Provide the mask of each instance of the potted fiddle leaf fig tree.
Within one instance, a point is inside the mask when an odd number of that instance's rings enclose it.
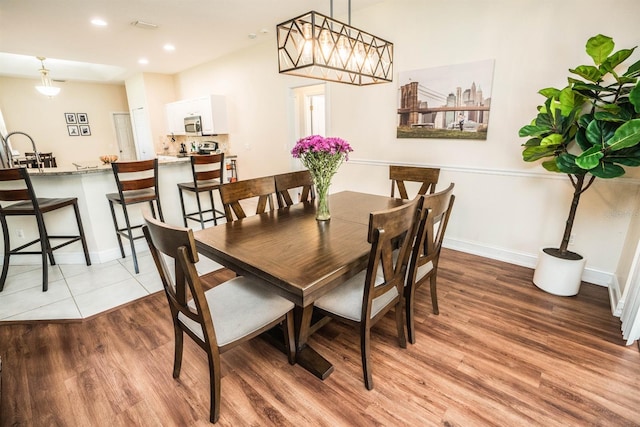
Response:
[[[542,161],[542,166],[549,172],[567,174],[573,188],[573,196],[559,248],[544,248],[540,252],[533,280],[539,288],[557,295],[568,296],[578,294],[585,260],[581,255],[568,250],[569,241],[580,197],[593,183],[596,178],[609,179],[621,176],[625,173],[625,168],[640,166],[640,60],[628,61],[637,47],[614,51],[615,44],[612,38],[599,34],[589,39],[586,44],[586,52],[593,61],[593,65],[582,65],[569,70],[568,85],[562,89],[546,88],[538,91],[545,99],[544,104],[538,107],[538,113],[531,123],[520,129],[519,136],[529,138],[523,145],[522,157],[526,162]],[[633,62],[625,70],[623,66],[624,61]]]

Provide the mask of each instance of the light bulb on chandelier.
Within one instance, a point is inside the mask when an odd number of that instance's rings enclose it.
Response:
[[[51,97],[56,96],[60,92],[60,88],[53,86],[50,78],[48,74],[49,70],[45,68],[43,61],[47,58],[41,57],[36,57],[41,63],[41,69],[38,70],[41,74],[41,78],[42,84],[34,87],[41,93],[46,96]]]

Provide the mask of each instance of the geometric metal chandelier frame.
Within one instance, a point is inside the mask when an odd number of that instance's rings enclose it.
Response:
[[[393,43],[314,11],[307,13],[277,25],[278,58],[279,72],[294,75],[361,86],[391,82],[393,78]]]

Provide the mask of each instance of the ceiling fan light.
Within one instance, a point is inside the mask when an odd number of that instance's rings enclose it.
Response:
[[[35,86],[36,90],[40,93],[46,96],[52,97],[58,95],[61,89],[61,88],[53,86],[49,86],[39,85],[40,86]]]

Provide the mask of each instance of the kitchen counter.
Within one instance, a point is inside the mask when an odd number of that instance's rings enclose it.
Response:
[[[39,169],[28,169],[36,194],[40,197],[77,197],[91,258],[94,264],[104,263],[121,257],[106,194],[118,191],[110,164],[93,164],[91,168],[79,169],[73,166]],[[171,225],[183,226],[177,183],[193,181],[189,158],[181,158],[170,156],[163,156],[159,158],[158,187],[165,221]],[[76,233],[72,209],[64,209],[44,215],[48,230],[51,234],[64,235]],[[14,217],[10,228],[12,244],[17,246],[35,239],[39,236],[33,218]],[[56,250],[56,260],[61,264],[84,264],[84,259],[81,245],[73,244]],[[140,204],[129,209],[130,220],[135,224],[142,223],[142,208],[149,205]],[[42,261],[35,254],[22,257],[12,257],[10,262],[30,263],[37,264]],[[184,197],[187,209],[197,210],[195,198]],[[145,239],[138,239],[135,246],[141,253],[148,250]],[[121,209],[116,206],[116,214],[122,219]],[[129,245],[125,244],[125,251],[129,257]],[[221,203],[216,195],[217,204]]]

